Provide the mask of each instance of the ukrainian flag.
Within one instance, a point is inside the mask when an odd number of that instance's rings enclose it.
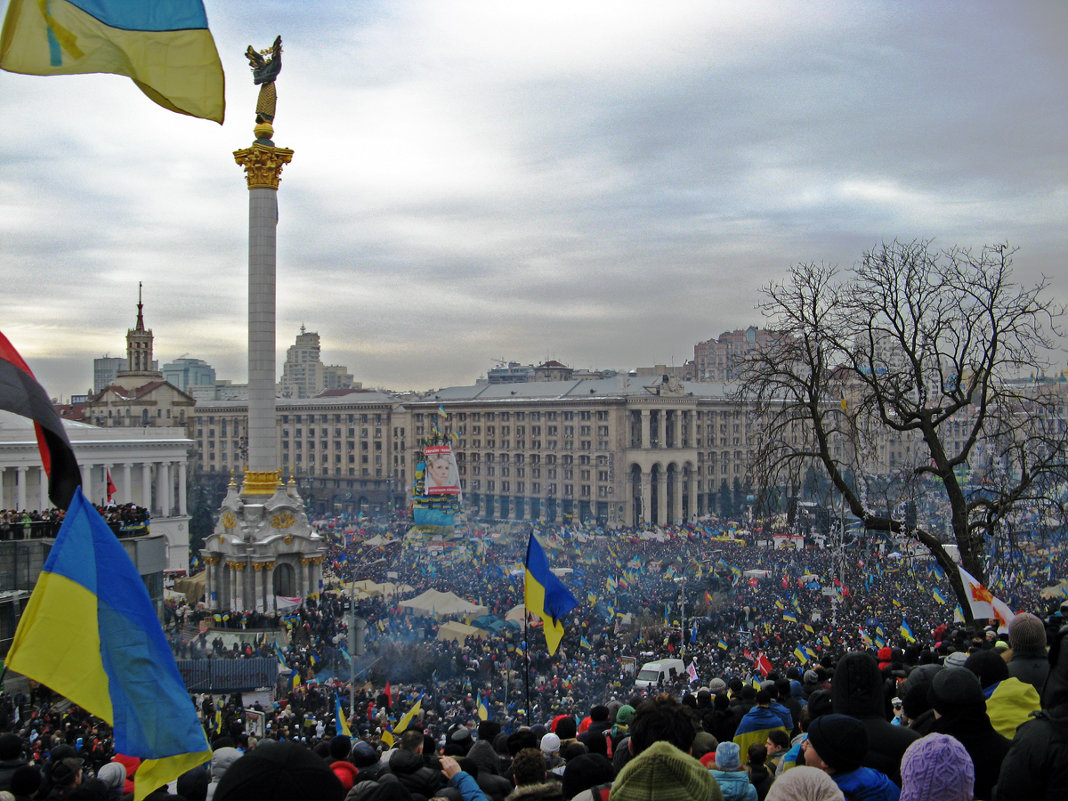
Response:
[[[795,647],[793,651],[794,655],[802,665],[808,663],[808,657],[806,653],[802,651],[799,647]]]
[[[525,583],[524,600],[526,608],[542,618],[547,648],[550,655],[555,653],[565,632],[559,620],[578,604],[576,599],[550,570],[546,554],[532,533],[529,538],[525,564]]]
[[[420,713],[423,694],[421,693],[413,705],[398,722],[396,726],[391,730],[394,735],[399,735],[405,731],[414,717]]]
[[[335,717],[337,725],[337,733],[351,738],[351,730],[342,708],[340,701],[339,695],[335,692]]]
[[[915,642],[915,638],[912,630],[907,621],[908,620],[903,619],[900,629],[900,632],[903,637],[910,642]]]
[[[138,0],[11,0],[0,37],[0,68],[12,72],[35,75],[107,73],[129,76],[148,98],[172,111],[223,123],[225,103],[223,70],[208,23],[202,0],[172,0],[149,2]]]
[[[945,604],[946,600],[945,596],[935,587],[932,592],[934,599],[940,604]]]
[[[489,706],[487,701],[480,692],[478,699],[477,716],[480,721],[492,720],[492,711]]]
[[[210,760],[212,754],[140,575],[118,540],[79,488],[74,494],[63,523],[17,629],[5,666],[44,684],[113,726],[115,750],[143,760],[135,778],[136,801],[196,766]]]
[[[797,617],[793,614],[788,612],[784,612],[782,617],[784,621],[796,623],[798,621]]]

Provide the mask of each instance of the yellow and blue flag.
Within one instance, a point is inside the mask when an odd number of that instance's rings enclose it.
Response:
[[[392,730],[393,735],[398,735],[404,733],[414,717],[420,713],[421,709],[421,702],[424,694],[420,693],[419,697],[413,705],[401,718]]]
[[[116,751],[143,759],[135,780],[135,797],[137,801],[192,768],[209,760],[212,754],[140,574],[105,521],[78,487],[75,492],[59,532],[16,631],[5,666],[42,683],[113,726]]]
[[[900,633],[907,641],[912,642],[916,641],[914,634],[906,619],[903,619],[900,629]]]
[[[935,600],[940,604],[945,604],[946,600],[945,596],[941,593],[939,589],[933,587],[932,594]]]
[[[492,720],[492,711],[486,698],[483,697],[482,693],[479,693],[478,697],[477,716],[480,721]]]
[[[525,577],[524,600],[526,608],[542,618],[548,653],[552,655],[557,649],[564,633],[560,619],[574,608],[579,603],[571,593],[550,570],[546,554],[532,533],[529,538],[525,564]]]
[[[351,730],[341,705],[339,696],[335,691],[335,716],[337,733],[351,738]]]
[[[11,72],[34,75],[108,73],[129,76],[147,97],[166,109],[223,123],[225,106],[223,69],[208,24],[202,0],[169,0],[162,2],[132,0],[11,0],[0,36],[0,68]]]

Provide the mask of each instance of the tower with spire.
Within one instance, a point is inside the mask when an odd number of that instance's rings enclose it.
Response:
[[[128,329],[126,337],[126,369],[118,371],[115,382],[134,390],[150,383],[164,380],[162,372],[155,368],[153,357],[154,336],[152,330],[145,328],[143,311],[142,284],[139,281],[136,322],[134,328]]]

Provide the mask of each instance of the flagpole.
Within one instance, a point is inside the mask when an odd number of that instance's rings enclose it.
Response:
[[[528,623],[529,613],[526,604],[526,598],[524,592],[524,647],[523,651],[525,684],[526,710],[527,724],[531,719],[530,696],[529,675],[529,651],[530,645],[528,635]]]

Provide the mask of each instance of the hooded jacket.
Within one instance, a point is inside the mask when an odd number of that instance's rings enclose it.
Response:
[[[1050,653],[1051,668],[1042,696],[1042,711],[1034,715],[1032,719],[1020,726],[1003,762],[994,795],[996,801],[1036,800],[1061,798],[1068,783],[1068,627],[1064,627],[1057,635]]]
[[[867,653],[854,652],[846,654],[839,662],[830,686],[833,712],[857,718],[865,727],[869,740],[869,748],[861,765],[883,772],[891,781],[900,786],[900,765],[902,756],[909,745],[920,737],[916,732],[904,727],[890,724],[888,712],[888,702],[883,693],[883,676],[874,658]]]

